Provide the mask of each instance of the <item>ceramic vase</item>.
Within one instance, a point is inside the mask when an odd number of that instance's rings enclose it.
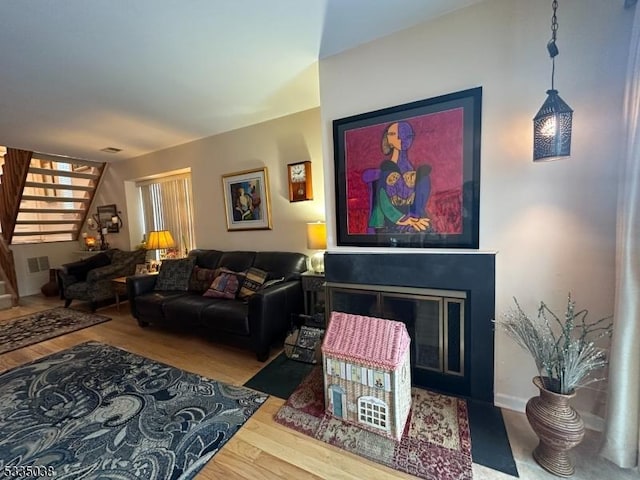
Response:
[[[539,396],[531,398],[526,404],[526,414],[530,424],[540,441],[533,453],[533,456],[537,463],[552,474],[563,477],[568,477],[574,474],[574,466],[569,454],[569,450],[578,445],[584,437],[584,424],[578,413],[569,403],[576,393],[567,394],[559,394],[546,389],[541,377],[534,377],[533,382],[540,391]]]

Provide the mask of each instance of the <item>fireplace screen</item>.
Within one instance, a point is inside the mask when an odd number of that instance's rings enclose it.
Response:
[[[419,371],[449,376],[463,377],[465,361],[465,310],[466,292],[456,291],[368,285],[338,284],[327,283],[328,301],[328,312],[338,311],[401,321],[405,323],[411,337],[412,345],[412,375],[420,377]]]

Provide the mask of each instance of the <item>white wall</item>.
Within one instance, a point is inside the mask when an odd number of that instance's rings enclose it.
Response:
[[[272,250],[308,252],[306,246],[306,222],[324,219],[324,200],[320,119],[320,110],[316,108],[296,114],[192,142],[146,155],[125,162],[111,163],[95,205],[114,203],[122,210],[126,226],[122,234],[110,235],[109,240],[112,246],[127,249],[140,242],[142,233],[136,223],[138,217],[133,202],[123,200],[135,198],[135,190],[131,182],[144,177],[185,168],[191,168],[195,216],[195,235],[197,248],[214,248],[224,250]],[[221,175],[264,166],[268,169],[273,230],[226,231]],[[287,164],[304,160],[312,160],[314,200],[290,203],[288,199]]]
[[[556,87],[565,101],[574,109],[572,158],[540,165],[532,163],[532,119],[543,102],[550,84],[551,61],[545,48],[550,36],[551,3],[545,0],[489,0],[326,59],[320,62],[321,105],[330,250],[339,251],[345,249],[335,246],[332,120],[478,86],[483,86],[481,158],[480,250],[496,251],[496,311],[498,315],[511,306],[514,295],[525,309],[533,313],[540,299],[561,312],[569,290],[579,305],[590,309],[592,318],[613,312],[614,254],[617,178],[621,142],[623,85],[632,17],[631,12],[623,9],[623,1],[587,0],[563,0],[557,14],[560,26],[557,43],[561,53],[556,60]],[[519,410],[536,391],[530,380],[537,373],[529,356],[520,350],[501,331],[496,334],[496,402]],[[578,400],[579,409],[600,414],[601,407],[584,394]]]
[[[65,263],[75,261],[81,258],[74,253],[80,251],[80,244],[76,242],[55,242],[57,243],[13,245],[10,247],[13,252],[19,295],[22,297],[41,293],[41,287],[49,281],[49,270],[32,273],[29,272],[27,258],[49,256],[49,264],[51,268],[57,267]]]

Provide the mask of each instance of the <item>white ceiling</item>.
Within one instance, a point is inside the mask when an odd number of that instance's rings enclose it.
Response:
[[[319,96],[317,60],[482,0],[48,0],[0,0],[0,145],[105,161],[124,159],[319,106]],[[107,146],[124,150],[117,154],[99,152]]]

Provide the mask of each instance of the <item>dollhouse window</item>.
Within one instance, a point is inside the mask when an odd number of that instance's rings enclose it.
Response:
[[[368,369],[367,374],[368,384],[370,387],[387,391],[391,391],[391,385],[390,376],[388,373],[378,370]]]
[[[334,359],[327,359],[329,371],[332,376],[336,376],[342,378],[346,378],[345,371],[345,367],[343,363],[338,360]]]
[[[359,421],[376,428],[384,430],[389,430],[388,416],[388,408],[386,403],[374,397],[366,396],[358,398],[358,415]]]

